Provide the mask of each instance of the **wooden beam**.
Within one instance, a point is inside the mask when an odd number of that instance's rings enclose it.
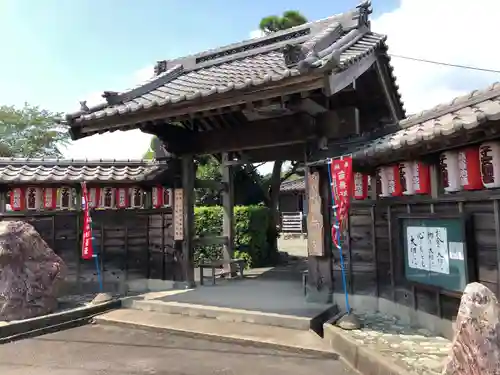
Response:
[[[249,103],[280,97],[287,94],[298,93],[323,88],[324,84],[324,74],[321,72],[314,75],[300,75],[269,84],[257,86],[242,90],[232,90],[226,94],[210,96],[201,100],[190,101],[186,100],[174,105],[167,105],[139,111],[131,114],[127,114],[111,116],[85,122],[81,127],[76,124],[73,128],[78,128],[82,134],[93,133],[104,130],[107,131],[122,128],[126,126],[131,126],[131,129],[138,128],[141,123],[157,120],[166,120],[175,118],[179,116],[185,115],[227,107],[242,105]]]
[[[286,145],[301,144],[316,137],[316,125],[314,119],[305,113],[295,115],[259,121],[245,127],[228,129],[203,133],[195,133],[189,134],[183,143],[184,150],[177,150],[178,144],[169,143],[176,149],[176,153],[209,154],[280,146]]]
[[[194,254],[193,241],[195,236],[194,219],[194,191],[195,171],[193,155],[184,155],[182,158],[182,177],[183,199],[183,215],[184,221],[183,225],[184,237],[182,243],[182,260],[183,280],[186,284],[186,287],[191,287],[195,285],[194,274]]]
[[[228,238],[225,236],[211,236],[207,237],[195,237],[193,241],[194,245],[199,246],[221,245],[227,246],[228,242]]]
[[[223,216],[223,236],[227,238],[227,242],[223,244],[223,257],[227,264],[227,271],[232,274],[232,263],[228,262],[233,258],[234,252],[234,239],[235,235],[234,212],[234,172],[232,166],[227,165],[229,158],[227,153],[222,153],[222,179],[226,187],[222,194]]]
[[[405,116],[401,112],[401,110],[398,110],[396,105],[394,101],[394,93],[390,91],[389,84],[389,78],[386,69],[386,67],[381,64],[380,58],[377,57],[375,64],[378,77],[383,90],[387,105],[388,105],[394,123],[396,123]]]
[[[325,86],[325,95],[332,96],[347,87],[355,81],[359,77],[364,73],[375,63],[376,59],[375,53],[369,56],[364,58],[357,63],[355,63],[345,70],[340,72],[333,72],[327,76],[327,82]]]

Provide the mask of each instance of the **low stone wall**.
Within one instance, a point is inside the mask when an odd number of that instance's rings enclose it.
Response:
[[[354,313],[364,314],[379,313],[396,317],[405,324],[424,328],[437,335],[442,336],[451,340],[453,337],[453,322],[422,311],[416,310],[410,307],[399,304],[389,300],[368,295],[349,295],[349,302],[350,306],[354,311]],[[345,297],[343,293],[333,293],[333,303],[337,304],[341,311],[345,311]]]

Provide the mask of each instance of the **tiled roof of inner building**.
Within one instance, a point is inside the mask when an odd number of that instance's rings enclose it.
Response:
[[[323,69],[342,71],[371,54],[377,49],[386,50],[386,36],[371,32],[368,16],[371,12],[371,3],[365,0],[356,10],[306,24],[259,38],[238,43],[183,58],[158,63],[156,69],[159,74],[140,86],[122,93],[106,92],[102,95],[108,102],[88,109],[83,102],[81,111],[66,115],[66,122],[73,126],[77,126],[81,123],[113,116],[124,115],[156,107],[173,105],[193,100],[282,80],[288,77],[298,76]]]
[[[86,160],[64,159],[37,159],[15,158],[0,158],[0,183],[65,183],[92,182],[139,182],[151,178],[166,168],[167,163],[141,160]]]
[[[474,91],[466,95],[458,97],[447,104],[441,104],[429,110],[410,116],[398,123],[402,129],[391,134],[377,139],[367,144],[354,153],[354,157],[361,160],[376,156],[383,156],[392,152],[427,143],[438,141],[442,137],[451,136],[461,131],[469,131],[485,125],[492,126],[491,121],[500,120],[500,84],[498,81],[486,89]],[[495,126],[500,127],[500,123]]]
[[[280,191],[296,191],[305,190],[305,180],[303,177],[297,179],[283,182],[280,187]]]

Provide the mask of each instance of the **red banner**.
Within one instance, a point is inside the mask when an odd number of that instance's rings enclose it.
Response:
[[[352,182],[353,182],[352,163],[352,157],[344,157],[340,159],[332,160],[330,167],[330,171],[332,179],[332,188],[334,196],[335,204],[337,206],[335,211],[337,215],[338,223],[341,229],[344,227],[348,213],[349,206],[353,189]]]
[[[91,220],[89,206],[89,196],[87,187],[85,182],[82,182],[81,185],[82,190],[83,206],[83,211],[84,215],[83,226],[82,251],[82,258],[86,260],[92,259],[93,255],[92,237],[91,224]]]

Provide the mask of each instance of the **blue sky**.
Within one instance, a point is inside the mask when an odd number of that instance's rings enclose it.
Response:
[[[256,29],[261,18],[266,15],[278,13],[288,9],[299,9],[311,20],[322,18],[357,6],[358,0],[333,1],[259,0],[230,2],[221,0],[119,0],[45,0],[41,1],[25,0],[0,0],[0,32],[3,52],[0,61],[0,103],[20,105],[25,101],[56,111],[70,111],[86,95],[96,90],[109,89],[123,89],[124,81],[136,71],[152,64],[157,60],[181,56],[248,38],[249,32]],[[382,12],[398,3],[394,0],[374,1],[377,12]]]
[[[97,97],[104,90],[123,90],[137,84],[139,78],[147,78],[155,61],[186,55],[249,38],[251,32],[257,29],[261,17],[291,9],[300,10],[309,20],[316,20],[354,8],[361,0],[242,0],[233,2],[217,0],[0,0],[0,37],[2,49],[0,61],[0,104],[22,105],[25,101],[53,111],[68,112],[78,109],[78,101]],[[500,54],[490,48],[490,40],[475,36],[491,34],[500,6],[498,0],[457,1],[453,0],[372,0],[374,13],[371,17],[373,30],[388,35],[389,51],[396,54],[500,69]],[[392,59],[405,105],[410,112],[424,109],[500,79],[496,74],[481,74],[402,60]],[[65,152],[65,156],[80,158],[140,158],[147,147],[150,137],[137,131],[129,131],[90,137],[73,143]],[[469,23],[475,13],[483,21],[475,24],[475,34],[462,26]],[[487,13],[480,9],[491,9]]]

